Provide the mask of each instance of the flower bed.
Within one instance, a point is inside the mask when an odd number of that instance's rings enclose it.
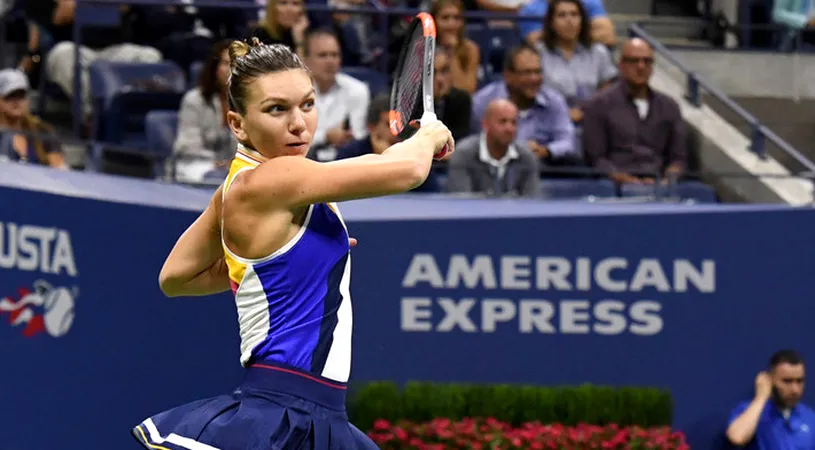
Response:
[[[683,433],[673,431],[668,427],[641,428],[636,426],[624,427],[614,425],[598,426],[579,424],[575,426],[545,425],[538,422],[528,422],[516,427],[493,418],[481,419],[467,418],[457,421],[441,418],[421,423],[400,420],[394,424],[382,419],[376,421],[369,435],[382,450],[412,449],[421,450],[472,449],[532,449],[573,450],[594,449],[613,450],[617,449],[634,450],[689,450]]]

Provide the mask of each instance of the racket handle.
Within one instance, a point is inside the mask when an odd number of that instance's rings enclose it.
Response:
[[[437,121],[438,120],[437,115],[433,112],[425,111],[420,119],[420,126],[425,123]],[[445,145],[441,150],[434,155],[434,160],[440,160],[448,154],[449,150],[449,146]]]
[[[438,120],[437,115],[433,112],[425,111],[420,119],[420,126],[428,122],[433,122]]]

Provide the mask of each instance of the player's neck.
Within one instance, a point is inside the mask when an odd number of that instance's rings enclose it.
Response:
[[[240,153],[247,155],[257,162],[261,163],[269,159],[259,152],[250,147],[245,145],[241,143],[238,143],[237,150]]]

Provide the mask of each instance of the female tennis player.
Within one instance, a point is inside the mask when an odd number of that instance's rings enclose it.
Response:
[[[314,90],[308,70],[294,52],[282,45],[263,45],[255,40],[252,45],[235,41],[230,48],[231,66],[228,123],[240,144],[225,181],[202,214],[179,239],[167,259],[160,275],[161,289],[169,296],[206,295],[232,289],[237,307],[241,340],[240,361],[247,370],[242,384],[232,394],[196,401],[155,415],[133,428],[133,435],[148,449],[235,450],[297,449],[373,449],[378,447],[348,421],[345,411],[345,395],[351,360],[352,311],[349,290],[351,239],[334,202],[399,193],[417,187],[428,177],[434,155],[455,144],[448,128],[439,122],[423,123],[415,135],[381,153],[321,164],[305,158],[317,125]]]

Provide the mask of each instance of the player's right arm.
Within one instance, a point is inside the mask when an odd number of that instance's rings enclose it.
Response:
[[[429,174],[434,156],[447,144],[453,152],[454,141],[448,128],[440,122],[436,121],[422,126],[413,137],[392,146],[381,154],[372,154],[325,163],[320,163],[301,157],[279,157],[266,162],[245,176],[243,182],[233,185],[229,193],[239,202],[251,205],[258,209],[277,208],[287,209],[311,204],[343,201],[389,195],[408,191],[422,184]]]

